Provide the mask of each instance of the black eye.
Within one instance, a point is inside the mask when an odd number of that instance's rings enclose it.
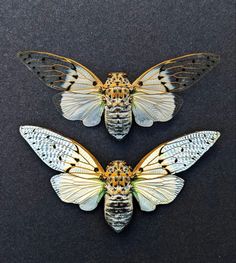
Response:
[[[126,78],[127,78],[127,74],[123,74],[123,77]]]

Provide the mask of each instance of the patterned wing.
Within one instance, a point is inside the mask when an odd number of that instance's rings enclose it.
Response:
[[[22,62],[26,65],[28,69],[38,76],[40,80],[44,82],[47,86],[59,90],[64,91],[61,95],[55,97],[56,106],[58,107],[64,117],[70,120],[82,120],[85,126],[96,126],[101,120],[101,116],[103,112],[103,107],[100,89],[103,85],[97,76],[84,66],[75,61],[67,58],[44,52],[30,51],[18,52],[18,56]]]
[[[140,205],[142,211],[153,211],[156,207],[156,205],[169,203],[173,201],[183,187],[184,182],[185,181],[173,174],[184,171],[193,165],[216,141],[220,137],[220,132],[210,131],[201,131],[186,135],[174,140],[163,144],[159,146],[146,155],[138,164],[135,168],[133,173],[137,176],[133,182],[134,194]]]
[[[97,205],[104,193],[104,183],[99,179],[100,175],[104,173],[104,170],[94,156],[81,145],[74,141],[49,130],[35,126],[20,126],[20,132],[23,137],[44,163],[46,163],[51,169],[64,172],[51,178],[51,182],[54,189],[62,201],[72,203],[79,204],[81,209],[88,211],[93,210]]]
[[[142,74],[132,85],[136,91],[133,95],[133,110],[136,123],[142,126],[151,126],[156,121],[167,121],[171,119],[182,104],[177,97],[170,93],[171,92],[181,91],[189,87],[199,80],[204,75],[212,69],[219,61],[219,56],[214,54],[206,53],[196,53],[165,61],[159,64],[154,66]]]

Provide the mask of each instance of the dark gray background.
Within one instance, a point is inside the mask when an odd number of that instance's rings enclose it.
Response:
[[[234,1],[221,0],[195,1],[184,0],[148,1],[55,1],[18,1],[1,1],[1,24],[0,28],[1,54],[1,167],[1,262],[133,262],[233,262],[235,258],[235,225],[234,221],[235,191],[235,47],[235,10]],[[85,146],[96,156],[103,166],[113,159],[123,159],[133,166],[149,151],[159,144],[189,132],[206,129],[219,130],[222,134],[221,138],[211,150],[193,167],[180,175],[186,182],[184,189],[172,204],[159,207],[155,212],[149,213],[141,212],[136,202],[133,219],[130,225],[121,234],[116,234],[107,226],[103,217],[103,202],[91,213],[82,212],[77,206],[62,203],[53,191],[49,182],[50,177],[58,173],[43,164],[19,135],[18,129],[21,124],[32,124],[49,128],[75,139]],[[86,128],[79,122],[70,122],[59,115],[50,100],[56,92],[47,88],[16,59],[16,52],[30,49],[50,52],[72,58],[87,66],[104,81],[108,72],[121,70],[128,72],[131,82],[148,68],[161,61],[188,53],[202,51],[214,52],[221,55],[221,63],[191,89],[181,94],[185,101],[181,110],[173,120],[167,123],[156,123],[152,128],[142,128],[135,125],[125,140],[117,142],[107,133],[103,123],[94,128]]]

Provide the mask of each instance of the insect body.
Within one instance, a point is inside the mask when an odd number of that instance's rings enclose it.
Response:
[[[181,190],[184,184],[184,180],[174,174],[186,170],[196,162],[216,141],[220,135],[219,132],[211,131],[204,131],[192,133],[160,145],[147,154],[133,169],[123,161],[117,160],[110,163],[105,171],[94,156],[80,144],[70,139],[49,130],[40,127],[32,126],[23,126],[19,129],[21,134],[40,158],[51,168],[60,172],[51,178],[51,184],[57,194],[62,201],[79,205],[82,210],[90,211],[96,208],[100,200],[105,196],[104,214],[107,222],[116,232],[121,232],[131,219],[133,210],[133,206],[132,195],[136,198],[142,211],[154,211],[157,205],[167,204],[173,201]]]
[[[130,83],[125,73],[116,72],[108,74],[108,78],[104,86],[104,91],[105,113],[105,123],[109,133],[117,139],[122,139],[129,131],[131,127],[132,121],[132,108],[131,101],[132,103],[131,96],[132,88]]]
[[[22,62],[32,71],[49,87],[63,91],[54,97],[54,102],[64,117],[70,120],[81,120],[85,126],[90,127],[100,124],[102,114],[105,109],[105,123],[109,133],[117,139],[121,139],[129,132],[132,122],[132,113],[136,123],[141,126],[146,127],[152,126],[154,122],[164,122],[170,120],[175,114],[182,104],[182,100],[174,94],[177,91],[181,91],[189,87],[197,81],[206,73],[210,71],[219,61],[219,56],[208,53],[198,53],[188,55],[165,61],[152,67],[145,72],[132,83],[130,83],[125,73],[119,72],[109,73],[106,81],[104,84],[97,76],[84,66],[77,62],[67,58],[44,52],[30,51],[17,53]]]
[[[107,167],[105,174],[106,183],[105,187],[106,189],[105,200],[105,204],[104,208],[105,218],[108,223],[116,232],[120,232],[129,222],[132,216],[133,211],[132,194],[131,190],[132,186],[131,184],[132,172],[132,168],[126,165],[125,161],[112,161]]]

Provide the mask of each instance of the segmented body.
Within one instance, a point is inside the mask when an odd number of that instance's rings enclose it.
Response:
[[[129,106],[122,107],[116,106],[109,108],[105,105],[105,121],[106,127],[109,133],[117,139],[121,139],[128,134],[132,124],[132,116],[131,105],[127,105]]]
[[[132,119],[131,96],[131,86],[129,81],[124,73],[113,72],[109,75],[107,80],[105,84],[104,96],[105,108],[105,123],[109,133],[117,139],[122,139],[126,135],[127,135],[131,127],[132,123]]]
[[[122,231],[124,227],[128,224],[132,216],[133,210],[133,206],[131,188],[131,182],[132,170],[130,166],[127,166],[125,162],[117,160],[112,162],[108,165],[104,176],[106,181],[106,190],[105,199],[104,212],[105,218],[108,224],[117,232]]]
[[[116,194],[118,195],[112,195],[106,194],[105,197],[104,214],[107,222],[116,232],[120,232],[129,222],[132,216],[133,210],[132,193],[127,194],[129,195]]]

